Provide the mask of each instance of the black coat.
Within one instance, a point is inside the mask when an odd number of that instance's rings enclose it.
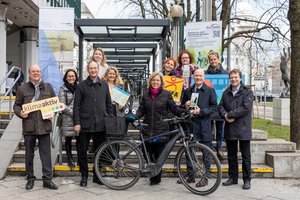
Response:
[[[228,70],[227,72],[221,65],[217,68],[219,69],[213,70],[215,69],[211,66],[210,65],[206,71],[205,69],[205,74],[228,74]]]
[[[223,118],[227,112],[227,118],[233,118],[236,120],[232,123],[225,122],[224,135],[224,139],[229,140],[252,140],[252,116],[253,98],[253,94],[252,90],[242,84],[241,84],[238,92],[233,96],[232,90],[231,86],[226,89],[223,93],[221,101],[219,105],[219,110],[220,114]]]
[[[148,125],[149,126],[145,127],[145,132],[151,136],[157,135],[163,133],[165,133],[169,131],[169,122],[164,122],[160,119],[168,119],[170,115],[168,114],[171,112],[175,115],[180,116],[182,112],[183,114],[185,111],[178,107],[174,101],[170,92],[162,89],[161,90],[160,92],[153,101],[149,90],[146,91],[143,96],[139,107],[136,113],[136,117],[139,118],[144,117],[143,123],[148,124]]]
[[[197,124],[198,128],[193,130],[197,130],[198,134],[201,138],[202,141],[211,141],[211,114],[217,111],[217,102],[216,93],[214,89],[208,86],[204,83],[203,84],[200,90],[198,91],[199,95],[197,105],[200,109],[200,114],[194,119]],[[182,101],[182,105],[184,105],[187,101],[191,100],[191,95],[196,92],[195,88],[195,84],[193,86],[185,90],[184,95]]]
[[[75,97],[73,111],[73,119],[74,125],[81,125],[81,132],[101,132],[105,130],[104,116],[113,115],[112,108],[112,104],[108,84],[104,81],[99,79],[95,83],[88,77],[87,79],[78,84],[75,93]]]

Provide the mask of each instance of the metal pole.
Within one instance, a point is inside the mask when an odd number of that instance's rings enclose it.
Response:
[[[265,66],[264,73],[264,119],[266,119],[266,88],[267,74],[267,69]]]

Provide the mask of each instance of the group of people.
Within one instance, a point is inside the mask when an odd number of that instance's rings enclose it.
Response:
[[[194,115],[193,119],[199,128],[193,128],[193,139],[212,148],[212,128],[215,123],[217,127],[217,143],[216,147],[218,157],[222,159],[223,128],[228,151],[229,173],[229,180],[223,183],[224,186],[237,184],[238,178],[237,145],[237,140],[239,142],[243,160],[243,171],[244,189],[250,189],[251,169],[250,142],[251,138],[251,115],[253,92],[241,83],[242,74],[237,68],[228,72],[223,69],[219,61],[219,54],[211,51],[208,56],[210,65],[205,72],[192,64],[194,59],[188,51],[182,51],[178,57],[178,67],[176,59],[171,58],[165,59],[162,72],[153,72],[149,77],[147,90],[143,96],[136,114],[136,118],[142,118],[149,126],[145,129],[146,133],[152,136],[166,132],[173,128],[167,123],[163,123],[161,119],[170,118],[171,115],[180,115],[190,112]],[[118,116],[122,115],[124,108],[111,100],[111,91],[114,86],[122,87],[122,80],[116,67],[107,65],[105,55],[102,49],[96,48],[91,59],[87,66],[88,77],[79,83],[76,71],[72,69],[67,70],[63,78],[64,84],[60,89],[58,96],[61,102],[65,104],[62,121],[62,132],[65,137],[65,147],[69,167],[74,167],[75,163],[72,156],[71,140],[76,137],[76,147],[78,155],[78,163],[81,175],[80,186],[86,187],[88,183],[88,166],[87,155],[90,139],[93,139],[93,149],[94,153],[106,140],[106,129],[103,117],[113,115]],[[22,110],[22,105],[55,96],[51,85],[42,81],[41,76],[41,68],[37,65],[32,65],[29,69],[29,81],[21,85],[17,93],[14,108],[16,115],[22,118],[25,143],[27,183],[25,188],[29,190],[33,188],[35,179],[33,172],[33,163],[35,140],[39,140],[39,149],[43,170],[43,186],[50,189],[58,188],[51,180],[52,168],[50,152],[50,143],[51,121],[54,115],[43,121],[40,111],[28,113]],[[225,91],[219,106],[217,102],[216,93],[213,88],[205,84],[205,74],[229,74],[230,85]],[[185,88],[181,102],[175,102],[170,92],[164,90],[163,75],[182,77],[185,81]],[[146,147],[153,162],[158,158],[169,138],[165,137],[156,140],[147,142]],[[198,93],[198,98],[195,108],[190,111],[192,93]],[[150,178],[150,185],[155,185],[161,183],[161,172],[157,176]],[[204,176],[195,186],[202,187],[208,184],[208,176]],[[210,172],[210,159],[207,155],[203,157],[206,169]],[[196,182],[193,173],[188,173],[187,182],[191,183]],[[101,184],[94,171],[93,182]],[[193,76],[195,83],[191,85]]]

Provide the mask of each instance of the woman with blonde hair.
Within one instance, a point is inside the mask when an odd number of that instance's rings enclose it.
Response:
[[[116,67],[112,66],[110,66],[106,71],[102,79],[103,80],[107,82],[110,90],[110,93],[115,86],[116,86],[120,88],[124,87],[123,86],[123,82]],[[122,106],[116,103],[117,102],[112,102],[113,106],[113,112],[115,116],[122,116],[123,114],[123,110],[124,106]]]
[[[170,92],[163,89],[164,84],[162,72],[153,72],[150,76],[148,82],[148,89],[144,94],[141,101],[140,105],[136,113],[136,116],[138,119],[144,117],[143,123],[148,124],[145,128],[145,132],[151,137],[157,135],[168,132],[169,130],[169,123],[162,120],[163,119],[168,119],[171,111],[175,115],[179,116],[183,113],[189,112],[178,107],[174,101]],[[146,142],[146,147],[151,159],[153,162],[158,158],[169,139],[166,135],[163,137],[156,137],[151,140]],[[150,178],[150,186],[155,185],[161,183],[161,172],[156,176]]]
[[[91,60],[96,61],[99,66],[99,71],[98,75],[100,79],[102,79],[108,67],[108,65],[106,61],[106,57],[104,52],[103,49],[99,48],[95,48],[93,54],[91,58]]]

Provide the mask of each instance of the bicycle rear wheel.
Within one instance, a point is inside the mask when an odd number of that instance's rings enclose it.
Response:
[[[113,141],[107,142],[103,144],[96,154],[95,159],[95,171],[97,176],[103,184],[112,189],[117,190],[121,190],[126,189],[134,185],[139,179],[141,174],[140,174],[143,164],[143,158],[141,152],[138,148],[135,148],[135,145],[128,141],[115,140],[117,141]]]
[[[181,148],[178,153],[176,162],[177,166],[177,169],[181,183],[189,190],[194,193],[200,195],[207,195],[212,193],[219,187],[221,180],[222,176],[221,165],[219,160],[213,151],[208,147],[202,144],[196,143],[189,143],[189,152],[191,159],[190,160],[185,147]]]

